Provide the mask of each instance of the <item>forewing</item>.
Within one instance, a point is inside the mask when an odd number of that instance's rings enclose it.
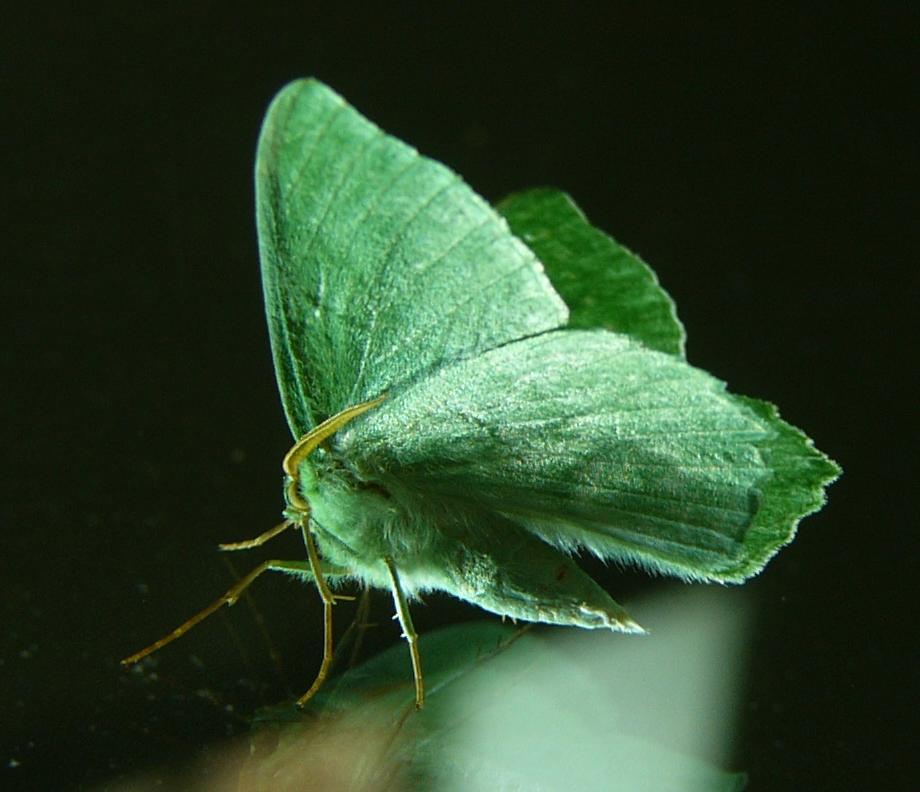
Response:
[[[443,365],[516,339],[563,325],[568,313],[532,252],[509,231],[506,223],[453,172],[378,129],[321,82],[308,80],[291,83],[276,96],[266,116],[259,143],[256,172],[257,214],[266,308],[280,389],[292,431],[298,436],[329,415],[418,378]]]
[[[497,205],[497,209],[507,220],[512,230],[541,260],[552,283],[571,311],[568,327],[580,329],[601,328],[627,334],[650,348],[684,357],[685,334],[672,299],[660,285],[655,274],[643,260],[590,223],[571,197],[560,191],[548,188],[539,188],[511,195]]]
[[[780,546],[790,541],[800,518],[823,505],[823,488],[839,471],[802,433],[778,419],[772,406],[727,394],[721,382],[672,355],[652,351],[626,337],[608,332],[565,330],[522,340],[442,369],[393,397],[337,437],[336,450],[353,464],[358,475],[378,482],[461,499],[496,511],[562,548],[586,547],[603,557],[642,563],[652,569],[689,578],[736,581],[757,573]]]

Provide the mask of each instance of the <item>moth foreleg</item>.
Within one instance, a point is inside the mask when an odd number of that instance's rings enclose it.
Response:
[[[168,644],[179,638],[202,621],[225,605],[231,606],[237,601],[245,589],[255,581],[264,571],[280,571],[304,576],[307,572],[297,565],[301,562],[274,559],[262,562],[213,603],[197,613],[167,635],[140,651],[122,660],[121,665],[130,666]],[[341,570],[331,570],[331,574],[341,574]]]
[[[218,548],[223,551],[233,551],[251,549],[260,546],[291,527],[295,524],[292,520],[286,520],[252,539],[239,542],[218,544]]]

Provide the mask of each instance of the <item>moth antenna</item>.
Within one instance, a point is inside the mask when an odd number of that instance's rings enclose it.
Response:
[[[285,473],[292,478],[296,478],[299,466],[322,442],[345,425],[363,413],[377,406],[387,398],[387,393],[376,398],[347,408],[327,419],[300,438],[284,457],[282,465]]]
[[[388,397],[386,392],[376,398],[347,408],[325,420],[301,437],[283,458],[282,465],[288,481],[286,492],[289,505],[300,513],[299,521],[301,525],[305,525],[310,512],[310,505],[301,495],[298,488],[300,464],[324,441],[345,425],[363,413],[382,403]]]

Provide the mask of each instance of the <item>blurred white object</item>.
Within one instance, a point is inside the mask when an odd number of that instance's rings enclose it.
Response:
[[[731,790],[743,788],[743,778],[716,770],[730,762],[731,741],[736,718],[745,618],[743,590],[672,586],[665,592],[629,606],[651,633],[644,637],[566,629],[549,629],[529,634],[487,664],[482,673],[457,680],[447,696],[460,724],[450,744],[451,767],[438,776],[443,790],[630,790],[666,791]]]
[[[177,780],[155,773],[117,787],[120,792],[150,790],[179,785],[184,789],[283,792],[340,792],[644,792],[733,792],[744,788],[744,776],[726,772],[736,718],[746,618],[743,589],[674,585],[629,607],[650,633],[644,636],[541,626],[525,631],[496,620],[457,625],[424,635],[420,644],[428,697],[422,712],[414,709],[414,685],[403,642],[328,683],[304,714],[288,706],[263,715],[249,739],[229,745],[222,762],[215,762],[213,746],[206,774],[203,767]]]

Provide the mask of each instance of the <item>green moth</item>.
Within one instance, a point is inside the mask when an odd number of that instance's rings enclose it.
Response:
[[[689,580],[740,582],[754,575],[792,538],[800,518],[819,509],[840,469],[767,403],[727,393],[722,382],[685,362],[683,330],[670,299],[645,263],[589,223],[565,193],[546,189],[519,193],[493,209],[449,169],[381,131],[320,81],[301,80],[284,87],[268,109],[258,148],[256,179],[258,227],[266,312],[281,398],[296,443],[284,460],[285,522],[253,540],[224,546],[228,550],[254,547],[293,526],[303,533],[307,560],[264,562],[211,606],[160,641],[124,661],[130,664],[177,637],[223,604],[232,604],[247,585],[266,569],[289,573],[315,582],[325,603],[325,653],[317,680],[300,702],[312,696],[327,674],[332,655],[331,613],[337,598],[329,584],[349,580],[390,590],[412,656],[418,707],[424,700],[420,655],[406,600],[425,590],[442,590],[494,613],[528,621],[635,632],[642,629],[573,559],[577,550]]]

